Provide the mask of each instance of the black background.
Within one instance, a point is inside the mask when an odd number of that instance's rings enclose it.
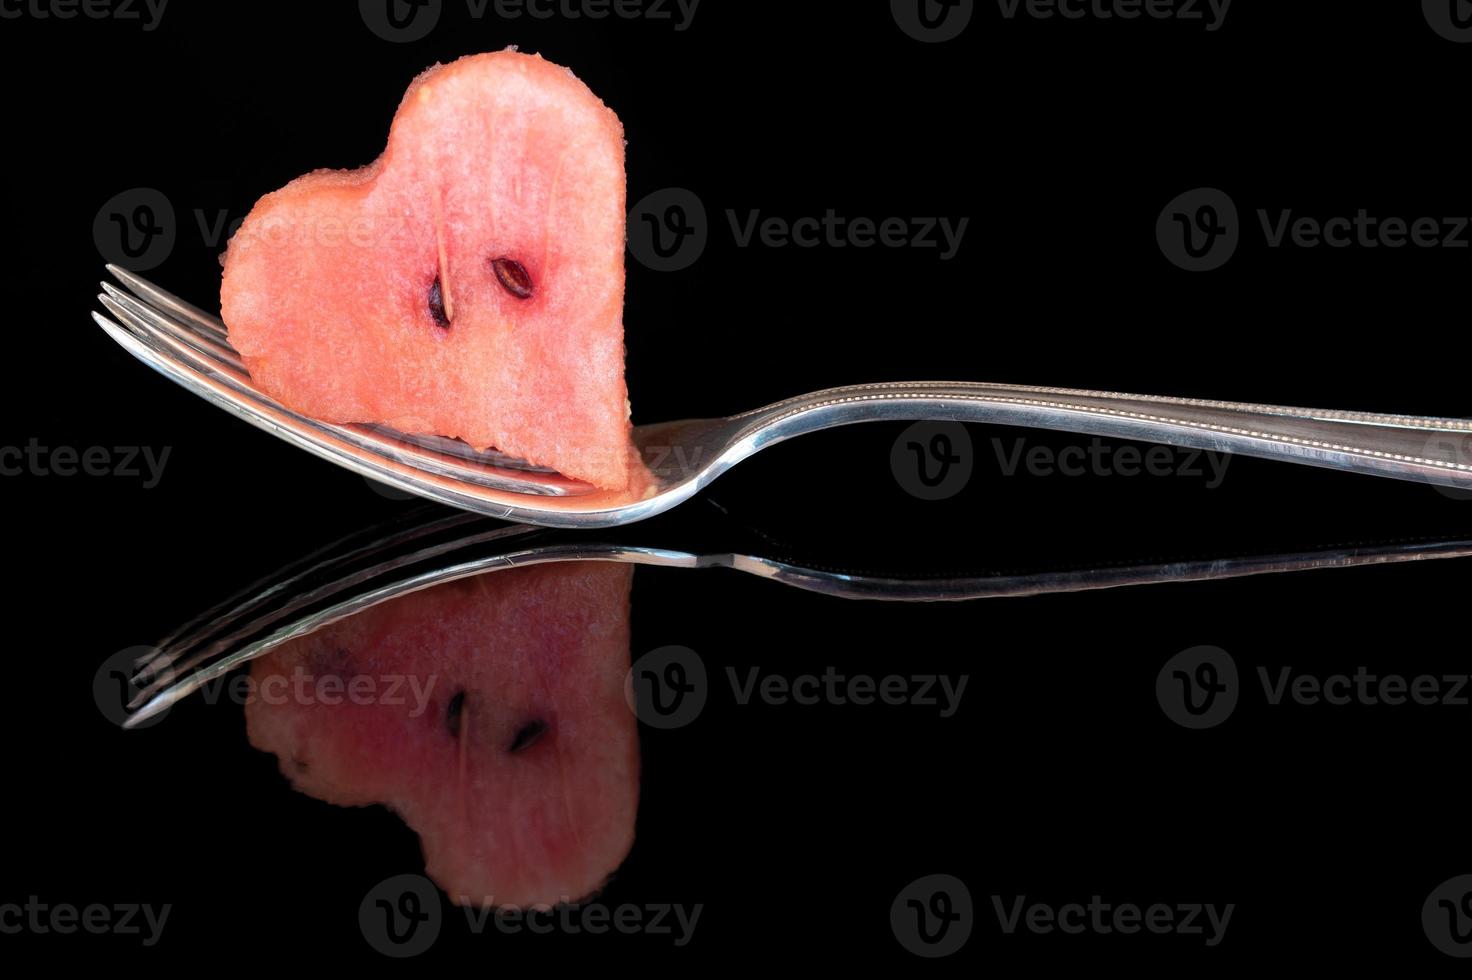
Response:
[[[228,708],[187,703],[153,729],[121,732],[93,704],[92,674],[113,651],[150,642],[258,575],[407,506],[199,401],[136,363],[90,321],[106,248],[92,233],[99,210],[120,191],[156,187],[174,208],[175,247],[147,276],[206,307],[215,302],[223,241],[200,231],[310,168],[362,165],[378,154],[403,88],[428,63],[514,44],[572,68],[625,122],[630,202],[666,186],[693,189],[710,214],[710,245],[690,269],[660,274],[630,261],[626,321],[635,422],[726,414],[827,385],[881,380],[955,378],[1466,416],[1465,248],[1267,247],[1256,212],[1449,218],[1472,214],[1462,160],[1462,99],[1472,48],[1437,36],[1416,4],[1234,3],[1217,31],[1199,21],[1006,18],[984,1],[957,39],[923,44],[902,32],[886,3],[702,3],[684,31],[669,20],[474,17],[452,0],[426,39],[393,44],[372,34],[354,5],[172,2],[155,29],[114,17],[0,19],[6,121],[3,290],[8,329],[0,444],[171,449],[157,488],[129,476],[5,476],[9,625],[6,796],[0,901],[172,904],[157,947],[127,936],[0,935],[0,951],[252,968],[383,962],[357,931],[358,900],[385,876],[422,869],[414,835],[385,810],[339,810],[292,793]],[[1223,972],[1261,963],[1455,968],[1422,933],[1421,903],[1441,881],[1472,871],[1464,828],[1466,706],[1266,706],[1255,671],[1466,673],[1464,565],[1454,561],[942,606],[843,602],[724,571],[640,570],[634,585],[634,653],[682,643],[712,669],[969,674],[967,697],[954,718],[916,707],[738,707],[726,696],[685,730],[646,733],[638,843],[603,902],[704,904],[692,943],[655,936],[472,935],[455,915],[422,961],[505,970],[574,962],[867,964],[928,969],[1110,963]],[[889,468],[898,425],[812,435],[748,461],[679,514],[621,532],[638,544],[760,548],[839,566],[999,571],[1404,539],[1472,537],[1472,502],[1428,487],[1235,458],[1218,489],[1198,477],[1002,475],[992,440],[1062,449],[1077,437],[975,427],[973,480],[945,502],[910,497]],[[1112,902],[1236,904],[1224,942],[1208,949],[1201,936],[1002,934],[991,898],[1087,902],[1095,893]],[[970,218],[954,259],[925,248],[737,248],[725,212],[818,217],[830,208],[845,216]],[[1247,680],[1234,717],[1208,732],[1177,727],[1155,702],[1155,676],[1169,656],[1202,643],[1227,649]],[[968,945],[942,961],[913,958],[889,930],[889,903],[913,879],[938,872],[965,880],[977,912]],[[1242,243],[1222,269],[1191,275],[1163,258],[1155,217],[1181,191],[1221,187],[1238,205]]]

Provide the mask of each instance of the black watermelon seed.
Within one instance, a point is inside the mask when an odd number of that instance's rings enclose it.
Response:
[[[502,287],[509,293],[519,299],[528,299],[533,291],[531,278],[522,264],[513,259],[503,256],[491,260],[491,266]]]
[[[467,692],[462,688],[451,697],[447,710],[446,717],[447,727],[451,733],[457,736],[461,733],[461,729],[463,708]]]
[[[440,279],[436,277],[429,289],[428,298],[428,306],[431,317],[437,326],[447,329],[450,325],[450,321],[446,313],[443,300],[443,293]]]
[[[509,752],[514,753],[524,750],[532,745],[544,735],[548,729],[547,723],[540,719],[535,719],[523,725],[516,733],[508,749]]]

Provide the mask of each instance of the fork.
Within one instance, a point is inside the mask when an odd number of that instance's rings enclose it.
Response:
[[[926,420],[1008,424],[1267,458],[1345,471],[1472,489],[1472,462],[1464,448],[1472,421],[1047,387],[931,381],[852,385],[801,395],[728,418],[694,419],[635,426],[632,438],[652,476],[640,491],[606,491],[497,452],[477,452],[458,440],[403,432],[378,424],[331,424],[296,413],[258,389],[229,341],[223,322],[133,273],[110,264],[106,267],[125,289],[103,281],[95,321],[132,355],[196,394],[292,444],[371,479],[441,503],[511,521],[557,527],[607,527],[634,522],[665,511],[690,498],[731,467],[764,448],[793,437],[836,426],[867,421]]]

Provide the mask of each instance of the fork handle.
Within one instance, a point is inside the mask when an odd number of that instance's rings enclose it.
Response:
[[[1154,442],[1175,446],[1269,458],[1334,469],[1456,487],[1472,487],[1472,420],[1379,414],[1061,388],[957,382],[902,382],[848,386],[820,391],[783,401],[736,418],[745,424],[740,437],[749,452],[809,431],[865,421],[900,420],[949,420],[1005,424]]]

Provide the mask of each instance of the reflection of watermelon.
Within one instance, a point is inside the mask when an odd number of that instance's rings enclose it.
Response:
[[[456,903],[528,906],[576,900],[593,892],[622,861],[631,846],[638,793],[638,753],[636,721],[622,697],[629,662],[629,594],[632,566],[600,563],[573,563],[497,571],[399,597],[282,646],[251,664],[256,694],[245,710],[251,744],[277,755],[283,772],[301,792],[341,805],[388,804],[421,836],[427,872]],[[415,678],[393,692],[394,677]],[[361,694],[349,698],[355,678]]]
[[[629,482],[630,423],[623,369],[625,186],[620,120],[569,72],[538,57],[508,51],[467,57],[426,71],[411,85],[395,116],[384,155],[360,171],[314,171],[260,200],[231,241],[224,262],[221,315],[255,382],[283,403],[308,415],[335,422],[386,422],[402,430],[460,437],[477,448],[493,447],[606,488],[623,489]]]

